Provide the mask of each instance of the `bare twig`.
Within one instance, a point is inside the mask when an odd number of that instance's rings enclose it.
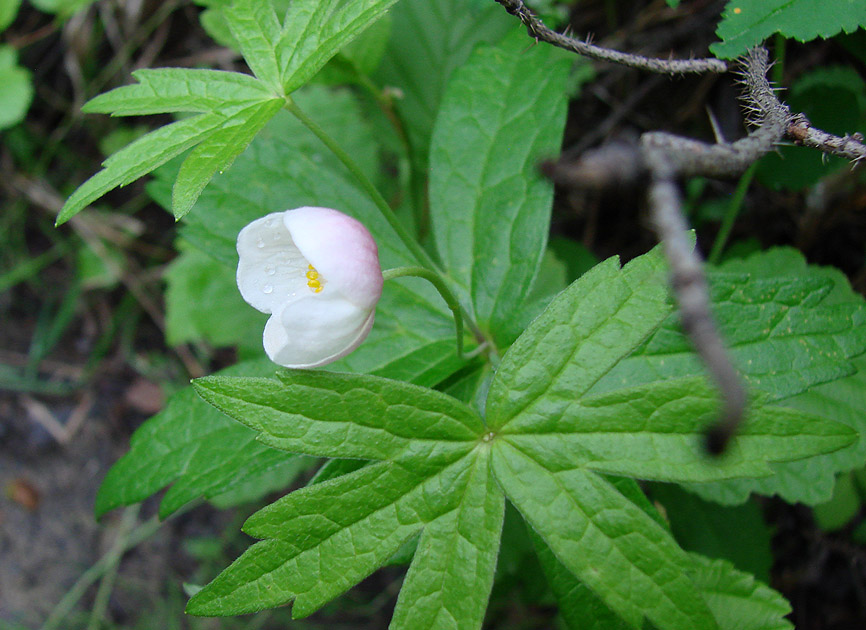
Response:
[[[622,52],[597,46],[552,30],[530,11],[522,0],[495,0],[510,13],[518,18],[525,25],[530,36],[539,41],[543,41],[586,57],[652,72],[670,75],[692,73],[701,74],[711,72],[721,73],[727,71],[727,65],[724,61],[714,58],[680,60],[651,58]]]

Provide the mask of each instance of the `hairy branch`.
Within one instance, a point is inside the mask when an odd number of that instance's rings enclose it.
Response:
[[[583,56],[598,60],[610,62],[651,72],[666,74],[704,73],[711,72],[721,73],[727,71],[727,65],[724,61],[714,58],[681,60],[650,58],[600,47],[556,32],[548,27],[520,0],[495,0],[510,13],[518,18],[525,25],[530,36],[538,41],[543,41]]]

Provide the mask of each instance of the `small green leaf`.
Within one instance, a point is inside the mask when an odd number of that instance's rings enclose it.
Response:
[[[459,496],[459,504],[454,510],[444,514],[427,524],[421,536],[411,565],[402,586],[390,627],[411,629],[428,628],[463,630],[481,629],[492,585],[502,531],[505,503],[502,491],[494,479],[489,464],[489,449],[478,449],[466,487]]]
[[[711,44],[710,49],[713,54],[722,58],[733,58],[743,54],[750,48],[757,45],[776,32],[803,42],[819,37],[828,38],[841,32],[852,33],[860,27],[866,27],[866,5],[858,0],[729,0],[715,34],[723,41]]]
[[[11,46],[1,45],[0,50],[0,130],[14,126],[23,120],[32,101],[33,95],[33,85],[30,71],[16,64],[17,52]]]
[[[503,334],[536,276],[546,244],[553,188],[537,171],[537,162],[558,150],[565,119],[568,71],[572,60],[552,47],[526,49],[525,34],[516,32],[498,47],[479,46],[464,66],[456,71],[450,80],[434,127],[430,155],[430,214],[437,247],[446,269],[471,299],[477,319],[482,326],[489,327],[499,345],[507,346],[517,334]]]
[[[92,202],[114,188],[128,184],[158,167],[177,155],[203,141],[219,130],[225,121],[225,116],[217,113],[206,113],[178,121],[151,132],[109,157],[104,163],[104,168],[81,185],[67,200],[58,216],[57,225],[62,224]]]
[[[262,102],[240,111],[227,119],[219,130],[197,146],[185,159],[177,176],[172,193],[172,211],[177,220],[190,211],[206,185],[217,172],[221,173],[228,168],[239,154],[244,151],[255,136],[270,119],[283,107],[284,102],[281,98]]]
[[[279,20],[270,1],[244,0],[235,0],[232,6],[223,9],[223,14],[244,58],[256,77],[279,93],[281,89],[280,73],[276,50],[282,30]]]
[[[147,115],[160,113],[230,111],[249,107],[255,103],[271,100],[275,97],[262,82],[248,75],[232,72],[203,69],[170,68],[136,70],[131,74],[140,83],[120,87],[93,98],[82,106],[83,113],[108,113],[114,116]]]
[[[615,365],[652,333],[670,312],[665,267],[661,251],[657,248],[650,253],[632,261],[621,270],[615,257],[602,262],[576,281],[553,301],[506,353],[492,383],[487,403],[488,425],[493,429],[502,429],[518,415],[547,418],[555,405],[563,407],[578,399]]]
[[[718,627],[695,587],[686,575],[692,564],[667,531],[595,473],[537,460],[501,439],[495,439],[493,449],[493,469],[506,494],[563,565],[594,592],[612,610],[634,628],[640,628],[645,615],[660,630],[709,630]]]
[[[261,433],[259,440],[280,449],[317,456],[371,459],[389,459],[431,440],[452,444],[458,450],[478,438],[484,429],[482,419],[468,407],[445,394],[406,383],[371,376],[297,370],[279,372],[280,380],[222,377],[216,376],[197,379],[192,383],[199,395],[228,415]]]

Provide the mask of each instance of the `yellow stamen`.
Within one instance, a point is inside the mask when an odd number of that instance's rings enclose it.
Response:
[[[315,293],[321,292],[323,288],[322,280],[318,272],[312,264],[309,264],[306,274],[307,282],[308,287]]]

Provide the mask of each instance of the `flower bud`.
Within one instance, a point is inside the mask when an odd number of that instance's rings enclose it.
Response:
[[[376,305],[381,295],[383,281],[376,244],[368,230],[357,220],[336,210],[317,207],[303,207],[267,215],[248,224],[238,235],[237,248],[240,257],[237,274],[238,287],[244,299],[255,308],[271,315],[264,329],[264,348],[271,361],[290,368],[312,368],[328,364],[350,353],[362,343],[372,328]]]

